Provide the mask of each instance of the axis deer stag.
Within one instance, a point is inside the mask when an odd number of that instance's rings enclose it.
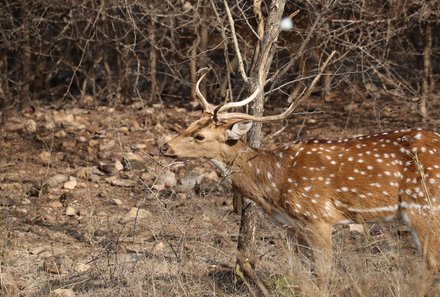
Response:
[[[227,111],[233,108],[246,105],[256,97],[261,88],[244,100],[217,106],[210,104],[198,90],[197,94],[205,110],[200,119],[194,122],[181,134],[167,142],[161,149],[162,154],[170,157],[211,159],[231,178],[233,187],[255,202],[277,221],[300,229],[300,234],[312,250],[318,271],[330,268],[332,244],[332,226],[337,224],[360,223],[393,219],[399,216],[410,227],[415,241],[422,253],[429,272],[436,272],[439,267],[440,223],[440,135],[436,132],[419,129],[399,130],[341,140],[313,140],[285,144],[275,150],[267,151],[249,147],[242,139],[255,121],[262,122],[285,119],[294,110],[298,100],[294,101],[283,114],[271,116],[259,116]],[[312,89],[320,75],[318,74],[303,97],[309,97]],[[196,90],[202,78],[204,74],[196,84]]]

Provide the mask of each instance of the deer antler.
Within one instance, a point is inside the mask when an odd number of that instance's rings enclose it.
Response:
[[[265,116],[258,116],[242,113],[222,113],[224,114],[217,113],[215,118],[219,121],[230,119],[234,119],[251,120],[257,122],[262,122],[278,120],[284,119],[288,117],[299,105],[302,101],[309,98],[315,86],[319,80],[328,64],[334,55],[336,51],[333,51],[323,64],[319,73],[312,82],[306,93],[305,90],[307,89],[304,89],[300,96],[297,97],[288,108],[282,113],[277,115]],[[236,103],[246,102],[246,104],[253,100],[247,100],[258,93],[259,92],[254,92],[250,97]],[[229,103],[229,106],[236,107],[233,103]],[[224,110],[221,107],[218,111]],[[242,106],[245,104],[237,105],[238,106]],[[256,89],[259,91],[259,88]]]
[[[198,99],[202,106],[204,111],[209,113],[213,113],[217,106],[214,105],[208,102],[201,92],[200,89],[200,84],[201,82],[209,71],[209,68],[205,67],[199,70],[202,71],[208,70],[203,74],[202,74],[196,84],[196,94]]]
[[[246,105],[251,102],[256,98],[260,91],[260,87],[258,87],[249,97],[244,99],[240,101],[233,102],[227,103],[218,108],[217,112],[219,113],[226,110],[238,107],[241,107]]]
[[[260,86],[249,97],[244,99],[240,101],[227,103],[223,105],[214,105],[208,102],[201,92],[199,87],[201,82],[209,71],[209,69],[205,67],[205,68],[200,69],[199,73],[200,72],[206,70],[207,70],[199,79],[196,84],[196,94],[205,112],[212,113],[214,114],[216,119],[217,113],[233,108],[240,107],[244,106],[253,101],[257,96],[260,91]]]

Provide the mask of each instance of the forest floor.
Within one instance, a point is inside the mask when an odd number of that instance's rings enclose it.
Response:
[[[180,131],[200,116],[200,112],[180,107],[156,105],[144,107],[140,102],[123,107],[94,106],[92,101],[82,100],[54,108],[42,103],[19,112],[11,112],[6,123],[0,131],[0,264],[2,295],[8,296],[251,296],[258,289],[252,284],[246,284],[235,271],[234,247],[238,236],[239,216],[233,212],[230,186],[210,163],[201,160],[177,161],[157,156],[157,141]],[[329,287],[318,289],[306,266],[290,249],[285,230],[262,214],[256,236],[258,248],[257,274],[274,296],[416,296],[422,282],[422,259],[412,243],[408,229],[397,223],[366,226],[366,234],[362,235],[346,226],[335,228],[335,272]],[[437,128],[440,122],[440,97],[430,102],[430,118],[423,125],[414,104],[405,100],[363,97],[358,94],[335,94],[325,100],[313,98],[302,107],[313,114],[298,114],[287,121],[264,124],[263,148],[299,139],[348,137],[394,129],[420,127]],[[437,282],[430,292],[430,296],[440,296],[440,286]],[[282,107],[269,107],[268,112],[280,112]],[[336,100],[342,96],[347,100]]]

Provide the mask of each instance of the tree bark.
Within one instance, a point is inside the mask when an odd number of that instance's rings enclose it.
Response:
[[[258,31],[260,38],[255,49],[253,62],[249,73],[247,85],[248,93],[252,93],[260,86],[264,86],[272,61],[275,47],[274,46],[280,32],[280,28],[279,24],[284,10],[286,0],[273,0],[270,6],[267,18],[264,21],[261,11],[261,0],[254,0],[254,11],[257,16],[258,22]],[[242,209],[239,238],[238,239],[238,249],[244,253],[248,259],[255,259],[256,254],[255,239],[255,234],[258,216],[256,206],[253,202],[246,200]],[[261,128],[261,123],[255,123],[247,136],[251,147],[258,148],[261,146],[262,133]],[[250,110],[250,114],[259,115],[263,115],[264,109],[264,89],[255,100]]]
[[[432,52],[432,32],[431,23],[427,22],[424,28],[424,41],[423,64],[423,78],[421,94],[421,99],[419,105],[419,110],[421,115],[424,122],[426,122],[428,116],[427,111],[427,100],[431,92],[432,66],[431,58]]]

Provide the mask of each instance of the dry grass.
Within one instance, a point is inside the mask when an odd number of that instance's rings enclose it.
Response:
[[[27,191],[36,182],[60,172],[74,174],[72,169],[89,165],[77,151],[62,151],[67,156],[62,160],[55,159],[50,166],[38,162],[35,157],[47,148],[27,137],[9,135],[3,139],[1,151],[6,163],[14,163],[13,169],[1,169],[0,182],[12,184],[10,191],[0,188],[0,200],[11,196],[17,203],[12,207],[0,207],[0,279],[3,296],[46,296],[57,288],[73,289],[76,296],[248,296],[259,293],[257,287],[249,280],[251,290],[236,273],[234,254],[231,246],[235,246],[238,233],[239,217],[232,213],[230,190],[226,184],[212,185],[199,195],[192,193],[181,193],[171,189],[158,192],[140,183],[136,187],[124,188],[111,186],[103,180],[96,182],[80,179],[83,187],[79,188],[70,202],[81,211],[81,220],[66,217],[64,208],[54,208],[49,205],[63,194],[63,189],[55,188],[38,197],[29,197]],[[336,228],[334,235],[334,269],[327,287],[318,288],[308,260],[293,252],[287,241],[286,231],[265,217],[257,234],[259,259],[256,264],[257,275],[269,290],[270,296],[418,296],[424,285],[422,258],[415,249],[408,232],[397,224],[384,227],[384,234],[359,236],[350,233],[347,228]],[[150,215],[145,219],[123,224],[118,221],[133,205],[149,211]],[[115,139],[126,147],[142,142],[149,130],[133,132]],[[180,178],[194,167],[209,173],[214,167],[199,161],[185,162],[185,167],[175,171]],[[336,129],[308,127],[315,135],[341,135],[341,131]],[[358,122],[365,126],[345,130],[342,134],[353,135],[368,129],[367,120]],[[297,134],[286,129],[280,137],[269,141],[277,142]],[[147,170],[153,171],[155,165],[161,169],[157,162],[145,156]],[[166,111],[183,124],[185,116],[171,109]],[[440,296],[439,281],[429,291],[428,296]],[[405,117],[401,116],[391,121],[395,126],[404,127]],[[122,199],[123,205],[118,206],[108,202],[114,198]],[[341,124],[337,114],[329,123]],[[62,140],[55,139],[54,147],[59,149]],[[272,131],[277,131],[281,124],[268,127]],[[90,113],[90,117],[108,116]],[[20,204],[27,197],[31,203]],[[54,221],[45,220],[50,214]]]
[[[53,246],[53,250],[47,252],[45,259],[57,259],[61,254],[69,260],[62,263],[73,267],[79,263],[86,263],[93,268],[84,272],[61,271],[57,273],[47,273],[41,256],[28,254],[33,235],[24,230],[7,232],[15,228],[3,224],[1,230],[3,239],[1,245],[2,267],[2,285],[7,284],[3,292],[5,296],[15,296],[21,291],[21,296],[44,296],[56,288],[72,288],[78,296],[251,296],[249,289],[235,273],[235,262],[230,246],[236,236],[234,227],[239,219],[223,207],[206,212],[193,205],[184,210],[191,212],[190,222],[187,216],[170,219],[168,210],[159,209],[164,205],[156,204],[158,210],[154,221],[138,222],[134,233],[134,223],[121,228],[117,222],[97,217],[87,223],[87,234],[91,235],[88,242],[74,243],[60,234],[58,240],[65,241],[66,246]],[[310,271],[310,261],[294,252],[286,240],[285,231],[269,222],[265,224],[259,232],[258,246],[261,257],[257,264],[256,272],[268,288],[271,296],[417,296],[424,285],[421,258],[409,243],[410,238],[406,235],[399,239],[394,225],[379,236],[354,236],[345,228],[339,228],[334,235],[335,266],[328,283],[324,288],[317,287],[315,277]],[[192,203],[200,207],[209,202],[207,198],[189,197]],[[430,289],[428,296],[440,296],[440,287],[438,283]],[[250,289],[258,294],[258,288],[250,283]],[[16,275],[20,275],[19,280],[13,280]],[[222,199],[216,196],[208,199]]]

